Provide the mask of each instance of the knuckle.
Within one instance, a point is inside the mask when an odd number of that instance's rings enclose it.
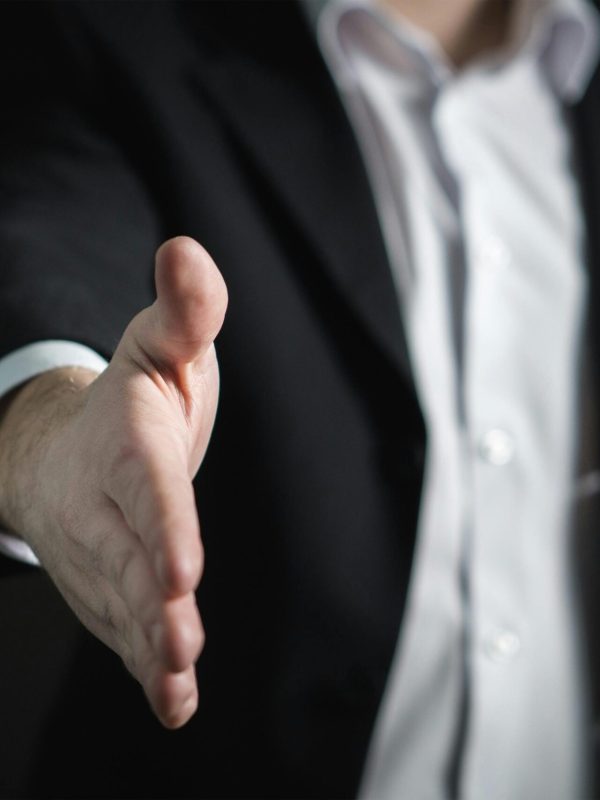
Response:
[[[204,648],[206,637],[205,631],[200,614],[199,614],[196,608],[194,624],[187,627],[187,646],[191,655],[191,660],[195,662],[197,660]]]
[[[169,576],[171,585],[187,591],[197,588],[201,578],[202,570],[202,558],[199,550],[189,548],[187,552],[173,555],[168,565],[169,569]]]
[[[188,568],[190,572],[190,576],[193,580],[194,587],[197,588],[201,580],[204,568],[204,551],[202,545],[199,543],[188,556]]]

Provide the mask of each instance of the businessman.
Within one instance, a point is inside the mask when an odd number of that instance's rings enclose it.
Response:
[[[592,5],[574,0],[390,3],[134,3],[9,5],[2,28],[0,213],[3,410],[0,427],[0,516],[5,530],[0,627],[4,642],[2,747],[5,796],[482,797],[582,797],[593,790],[593,640],[584,635],[584,620],[594,614],[595,552],[582,521],[595,497],[594,383],[596,242],[597,18]],[[162,727],[154,723],[113,650],[137,679]],[[584,560],[588,583],[581,586],[576,560]]]

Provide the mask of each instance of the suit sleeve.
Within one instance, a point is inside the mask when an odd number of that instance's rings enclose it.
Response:
[[[154,207],[142,176],[135,169],[131,141],[126,147],[102,79],[102,68],[96,63],[92,44],[87,39],[78,3],[2,3],[0,9],[0,357],[30,343],[49,339],[78,341],[109,358],[130,317],[153,299],[152,264],[154,250],[162,238]]]

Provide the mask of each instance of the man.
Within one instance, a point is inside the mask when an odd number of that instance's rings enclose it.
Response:
[[[177,734],[154,727],[116,660],[65,617],[42,573],[5,562],[3,609],[11,686],[6,745],[24,738],[26,755],[6,783],[5,794],[79,796],[351,796],[359,790],[374,796],[558,796],[584,791],[587,750],[579,649],[564,557],[576,441],[572,431],[583,294],[579,205],[568,161],[574,148],[561,111],[589,81],[593,50],[585,34],[594,19],[586,5],[549,4],[538,16],[506,3],[437,4],[395,3],[388,9],[329,10],[318,22],[323,51],[346,101],[351,128],[304,12],[293,4],[102,4],[35,7],[39,22],[32,32],[30,6],[12,8],[3,32],[2,200],[4,367],[16,374],[0,428],[1,515],[5,525],[31,545],[51,579],[88,629],[124,659],[162,723]],[[495,262],[510,269],[489,283],[470,272],[479,235],[493,221],[515,235],[510,244],[526,266],[524,284],[496,239]],[[207,247],[227,282],[231,311],[218,343],[222,396],[213,441],[205,457],[216,407],[218,380],[213,340],[224,316],[227,292],[213,261],[193,239],[171,238],[156,252],[156,301],[153,305],[148,266],[158,244],[183,230]],[[46,340],[83,343],[112,361],[99,378],[81,349],[36,379]],[[466,77],[466,92],[455,105],[443,61],[418,37],[427,28]],[[33,666],[24,625],[45,627],[54,625],[42,663]],[[501,401],[537,369],[542,373],[524,390],[524,423]],[[514,92],[520,91],[540,141],[526,145]],[[191,480],[202,461],[196,493],[208,568],[194,599],[203,564]],[[495,307],[503,337],[500,346],[479,317]],[[514,53],[469,74],[466,67],[504,48]],[[199,712],[195,666],[205,625],[209,644],[198,662]],[[502,383],[489,381],[488,365],[502,368]],[[25,375],[23,356],[34,358],[36,369]],[[425,420],[428,446],[422,501]],[[543,245],[525,241],[532,226]],[[521,434],[525,455],[512,459]],[[385,178],[399,163],[402,180]],[[500,403],[481,406],[486,392]]]

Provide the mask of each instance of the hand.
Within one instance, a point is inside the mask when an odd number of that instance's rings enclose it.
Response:
[[[164,243],[156,255],[157,301],[131,321],[106,371],[99,377],[80,369],[52,371],[30,382],[13,400],[0,424],[0,513],[5,523],[25,538],[73,610],[90,631],[115,651],[142,685],[154,712],[165,726],[175,728],[185,724],[198,706],[194,664],[203,646],[203,629],[194,598],[204,560],[191,480],[202,462],[213,426],[218,396],[218,368],[213,341],[222,324],[227,298],[224,281],[207,253],[191,239],[180,237]]]

